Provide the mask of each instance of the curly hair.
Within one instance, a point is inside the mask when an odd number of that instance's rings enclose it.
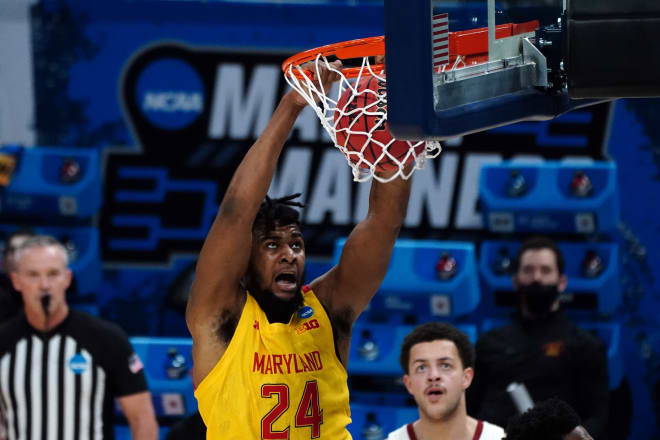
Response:
[[[411,348],[416,344],[426,342],[431,342],[437,340],[447,340],[452,341],[455,345],[462,363],[463,368],[473,367],[475,359],[475,350],[468,337],[462,332],[450,324],[442,322],[429,322],[418,326],[409,334],[406,336],[402,344],[400,358],[400,364],[405,374],[409,374],[409,364]]]
[[[506,440],[562,440],[564,436],[574,430],[581,422],[579,417],[573,409],[564,401],[556,398],[551,398],[537,404],[532,408],[522,414],[516,415],[509,420],[506,431]]]
[[[252,227],[252,231],[260,230],[267,232],[271,231],[277,227],[293,224],[300,226],[299,216],[300,212],[293,207],[303,208],[305,205],[299,202],[293,200],[300,197],[301,193],[296,193],[279,198],[271,198],[267,196],[261,204]]]

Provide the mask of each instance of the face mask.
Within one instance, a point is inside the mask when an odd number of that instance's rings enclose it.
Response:
[[[553,304],[559,296],[558,285],[554,284],[544,285],[538,282],[533,283],[528,285],[520,286],[518,291],[522,300],[523,296],[525,298],[528,310],[535,315],[540,316],[548,314]]]

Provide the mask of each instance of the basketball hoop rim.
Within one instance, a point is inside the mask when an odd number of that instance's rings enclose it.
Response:
[[[291,73],[300,79],[301,73],[297,68],[307,62],[314,61],[320,55],[326,57],[332,55],[336,56],[340,60],[373,56],[385,55],[385,41],[384,36],[377,36],[375,37],[363,38],[334,43],[301,52],[288,58],[282,65],[282,69],[285,74]],[[365,74],[363,67],[350,67],[342,69],[342,74],[347,78],[354,78]],[[383,63],[370,65],[374,71],[379,71],[385,68]],[[311,74],[310,70],[301,70],[306,74]]]

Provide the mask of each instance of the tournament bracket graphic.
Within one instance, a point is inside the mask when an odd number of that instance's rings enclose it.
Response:
[[[267,123],[280,98],[288,90],[279,66],[289,53],[257,52],[237,52],[218,48],[192,47],[173,42],[159,42],[140,50],[127,62],[120,83],[120,94],[124,115],[130,126],[137,145],[130,152],[126,148],[107,151],[105,177],[105,206],[101,218],[103,259],[107,262],[165,265],[173,254],[196,254],[200,249],[232,174],[245,153]],[[521,123],[445,142],[441,157],[427,161],[426,169],[415,174],[410,202],[402,237],[446,238],[458,234],[483,237],[484,229],[478,210],[477,196],[479,171],[482,165],[523,156],[543,160],[557,160],[571,156],[603,160],[610,105],[604,104],[568,114],[548,122]],[[333,147],[310,108],[299,118],[284,150],[271,189],[272,196],[301,191],[306,205],[302,215],[308,255],[330,255],[335,238],[346,235],[366,212],[369,184],[352,184],[350,170],[340,152]]]

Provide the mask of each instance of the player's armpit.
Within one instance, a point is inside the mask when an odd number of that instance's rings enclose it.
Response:
[[[193,382],[196,387],[215,366],[221,358],[230,342],[245,304],[246,297],[242,291],[237,287],[231,297],[235,298],[231,307],[219,308],[195,307],[194,299],[190,298],[186,314],[186,318],[189,330],[193,338],[192,354],[193,358]]]

